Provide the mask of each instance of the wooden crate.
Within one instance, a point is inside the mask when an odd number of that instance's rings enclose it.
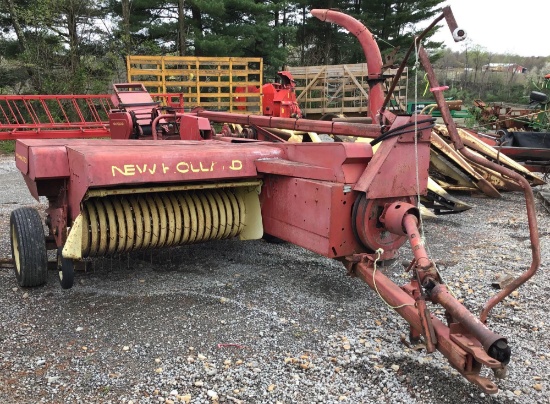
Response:
[[[297,103],[308,118],[316,118],[328,114],[343,114],[348,116],[361,115],[366,115],[368,102],[367,65],[363,64],[336,65],[293,67],[286,67],[286,70],[290,71],[296,82]],[[395,109],[406,111],[407,99],[408,70],[405,69],[398,84],[393,93],[390,103],[390,109]],[[388,77],[384,84],[387,93],[397,69],[388,69],[382,73]]]
[[[127,63],[128,82],[136,82],[143,83],[153,97],[157,94],[182,94],[185,108],[188,109],[199,106],[209,110],[216,110],[240,113],[261,113],[261,92],[252,92],[252,88],[261,89],[263,82],[263,58],[215,57],[144,56],[127,56]]]

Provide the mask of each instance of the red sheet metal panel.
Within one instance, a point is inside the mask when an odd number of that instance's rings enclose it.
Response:
[[[257,165],[260,172],[290,176],[347,183],[354,183],[359,179],[373,155],[372,148],[369,143],[286,143],[278,147],[284,147],[288,161],[258,161]]]
[[[402,134],[384,139],[367,168],[355,185],[353,190],[365,192],[368,199],[399,197],[426,193],[427,189],[431,129],[429,125],[423,123],[417,145],[414,142],[414,127],[410,126],[403,130],[399,130]],[[410,124],[409,117],[398,117],[391,128],[401,129],[402,125]],[[418,170],[419,182],[417,187],[416,174]]]
[[[287,154],[287,158],[292,161],[297,161],[305,163],[330,168],[335,174],[335,181],[346,183],[355,183],[362,174],[373,155],[372,148],[369,143],[306,143],[298,144],[286,143]],[[301,176],[297,172],[296,176]]]
[[[259,172],[287,176],[291,177],[298,176],[302,178],[330,181],[336,181],[336,174],[329,168],[291,161],[278,159],[266,159],[255,162]]]
[[[165,145],[161,142],[140,141],[124,148],[124,154],[116,147],[98,147],[94,145],[78,146],[69,146],[68,152],[72,175],[78,174],[87,186],[96,187],[150,183],[188,182],[253,177],[258,176],[254,160],[261,158],[271,158],[281,156],[282,152],[279,148],[251,144],[234,146],[230,144],[217,142],[199,142],[193,145],[183,141],[176,147]]]
[[[113,143],[109,140],[95,139],[91,141],[84,139],[21,139],[16,142],[16,166],[21,170],[23,174],[28,174],[32,180],[40,180],[54,178],[69,178],[69,172],[66,147],[72,147],[83,146],[92,144],[98,147],[106,146],[111,147],[115,145],[122,149],[127,146],[135,144],[135,141],[130,141]]]
[[[356,192],[350,191],[346,185],[339,183],[320,181],[298,178],[275,176],[269,175],[265,177],[260,197],[264,229],[266,233],[301,246],[310,250],[328,257],[338,257],[360,252],[364,252],[354,237],[351,222],[353,202],[357,196]]]
[[[72,216],[78,213],[80,202],[89,188],[119,187],[157,185],[171,183],[221,181],[226,180],[252,178],[259,176],[255,164],[256,159],[283,157],[283,149],[265,144],[233,144],[215,141],[178,141],[171,145],[169,141],[147,141],[143,140],[123,147],[115,147],[113,141],[104,145],[91,143],[87,145],[67,146],[70,172],[69,202]]]
[[[15,153],[16,167],[21,171],[23,175],[27,175],[29,170],[28,151],[28,146],[22,143],[16,142]]]

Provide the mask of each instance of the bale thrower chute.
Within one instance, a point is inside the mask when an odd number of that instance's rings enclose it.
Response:
[[[428,353],[439,350],[462,375],[488,393],[497,392],[497,385],[479,374],[483,365],[495,370],[496,375],[503,375],[511,354],[506,338],[490,330],[484,323],[491,307],[533,275],[538,266],[540,255],[531,188],[524,178],[492,163],[493,169],[515,179],[526,193],[533,254],[532,267],[487,304],[480,321],[449,292],[423,245],[419,228],[418,196],[426,193],[430,155],[430,139],[433,120],[429,115],[398,116],[385,109],[381,54],[368,29],[354,18],[333,10],[312,10],[313,15],[325,21],[337,23],[358,37],[365,53],[369,70],[369,124],[243,115],[204,111],[158,115],[151,123],[151,134],[155,137],[157,124],[178,121],[179,140],[20,140],[16,146],[16,163],[34,197],[47,196],[47,236],[43,234],[40,218],[35,210],[24,208],[14,211],[11,218],[12,249],[18,282],[22,286],[38,286],[46,281],[46,250],[56,248],[61,285],[70,288],[74,280],[74,261],[89,257],[110,256],[144,249],[159,248],[238,237],[243,240],[256,239],[268,234],[342,262],[350,275],[361,278],[410,324],[410,335],[414,341],[423,336]],[[376,138],[373,143],[303,143],[273,142],[269,128],[288,129]],[[409,241],[414,257],[409,266],[411,277],[406,285],[398,286],[375,268],[378,261],[393,258],[401,246]],[[227,122],[247,125],[256,129],[252,138],[234,138],[215,135],[210,122]],[[462,151],[444,100],[436,92],[436,98],[457,149]],[[432,26],[445,17],[456,39],[464,37],[447,6]],[[429,312],[427,302],[441,305],[445,310],[446,323]],[[417,42],[422,63],[427,70],[432,88],[438,88],[424,52]],[[373,144],[379,144],[377,152],[373,154]],[[135,127],[130,119],[127,128]]]

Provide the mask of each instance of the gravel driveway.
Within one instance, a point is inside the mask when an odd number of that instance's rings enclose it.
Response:
[[[340,264],[287,243],[223,241],[89,262],[85,271],[77,273],[73,289],[61,290],[55,271],[50,271],[47,286],[24,290],[17,287],[12,267],[0,267],[0,403],[131,403],[183,402],[200,403],[382,403],[465,403],[550,402],[550,325],[547,318],[550,283],[548,276],[550,214],[537,201],[543,264],[535,279],[491,313],[490,327],[508,338],[513,350],[508,379],[498,382],[501,391],[496,396],[486,396],[451,369],[440,353],[430,355],[409,349],[399,341],[402,334],[408,334],[407,323],[386,306],[366,284],[346,276]],[[519,274],[531,261],[522,193],[506,193],[500,201],[481,197],[459,196],[476,208],[460,214],[443,217],[425,222],[426,241],[434,260],[439,261],[443,276],[476,314],[492,292],[491,282],[498,273]],[[9,212],[18,206],[35,204],[11,158],[0,158],[0,258],[9,258]],[[400,258],[382,270],[392,279],[405,284],[401,260],[411,258],[405,246]]]

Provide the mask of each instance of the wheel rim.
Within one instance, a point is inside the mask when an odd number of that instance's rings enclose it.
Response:
[[[13,254],[13,258],[15,265],[16,270],[18,275],[21,273],[20,262],[19,245],[15,228],[15,226],[12,226],[12,234]]]

